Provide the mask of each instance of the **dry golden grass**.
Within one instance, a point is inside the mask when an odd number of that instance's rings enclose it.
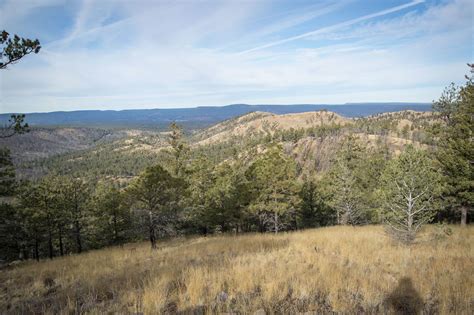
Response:
[[[443,239],[434,239],[435,227],[427,227],[414,246],[406,247],[394,244],[385,236],[381,226],[333,227],[277,235],[265,234],[252,234],[240,236],[223,236],[177,239],[162,243],[159,250],[152,252],[147,243],[130,244],[122,248],[111,248],[39,263],[29,262],[15,268],[1,271],[0,280],[0,313],[142,313],[146,314],[169,313],[252,313],[256,311],[271,313],[297,313],[302,312],[327,313],[331,312],[380,314],[395,312],[397,307],[406,307],[428,313],[472,314],[474,303],[474,255],[473,250],[474,228],[453,227],[453,234]]]

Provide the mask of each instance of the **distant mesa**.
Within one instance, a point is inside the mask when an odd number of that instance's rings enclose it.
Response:
[[[177,121],[187,129],[193,129],[204,128],[225,120],[253,112],[264,112],[274,114],[287,114],[326,110],[348,118],[368,116],[380,113],[406,110],[423,111],[431,111],[431,103],[352,103],[339,105],[321,104],[268,105],[259,105],[237,104],[222,106],[204,106],[192,108],[160,109],[142,109],[113,111],[115,110],[85,110],[65,112],[35,113],[27,113],[27,121],[32,126],[64,126],[87,127],[118,128],[122,127],[129,128],[147,128],[166,129],[171,121]],[[0,124],[7,123],[10,114],[0,114]]]

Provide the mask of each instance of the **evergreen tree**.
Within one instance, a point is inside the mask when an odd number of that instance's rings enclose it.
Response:
[[[198,229],[202,233],[207,234],[211,229],[213,223],[208,214],[208,210],[210,206],[209,194],[208,193],[214,184],[213,169],[211,162],[206,156],[199,156],[191,161],[187,178],[188,184],[187,188],[188,192],[187,196],[188,196],[186,211],[186,218],[190,225]]]
[[[17,217],[18,219],[18,226],[22,232],[19,239],[21,243],[21,247],[27,251],[32,247],[32,256],[37,260],[39,260],[41,256],[41,246],[44,236],[44,214],[42,211],[38,211],[38,207],[37,203],[38,195],[36,191],[38,186],[37,184],[25,183],[21,188],[18,196],[19,202]]]
[[[360,183],[360,169],[362,158],[362,149],[358,143],[356,137],[350,136],[343,141],[340,149],[337,154],[335,163],[326,180],[328,181],[328,188],[330,195],[330,204],[336,211],[337,224],[355,224],[360,222],[363,217],[363,192]]]
[[[442,94],[438,100],[432,103],[433,109],[440,114],[441,117],[447,125],[453,125],[453,115],[456,113],[461,102],[460,97],[460,89],[453,82],[447,87],[445,88]]]
[[[127,239],[127,235],[132,223],[130,213],[124,202],[124,197],[118,188],[110,184],[102,184],[97,187],[92,198],[92,206],[94,210],[94,216],[96,219],[95,233],[103,244],[112,245],[122,244]]]
[[[67,178],[67,181],[63,183],[62,190],[64,206],[67,208],[68,216],[72,226],[72,232],[76,247],[76,252],[81,253],[84,248],[84,229],[87,225],[89,216],[90,214],[87,208],[90,190],[89,186],[81,178]]]
[[[0,148],[0,197],[5,196],[13,196],[16,184],[15,179],[15,170],[10,154],[10,150],[7,148]]]
[[[40,43],[38,39],[33,40],[24,38],[20,38],[17,34],[11,37],[9,33],[4,30],[0,33],[0,45],[2,45],[0,56],[0,69],[6,69],[8,65],[13,64],[17,62],[22,58],[27,55],[33,53],[37,54],[41,48]]]
[[[434,218],[436,205],[435,202],[440,190],[440,179],[439,175],[433,166],[433,162],[427,156],[425,151],[417,150],[409,145],[402,154],[397,158],[389,162],[382,176],[381,197],[383,202],[382,209],[382,214],[389,233],[397,239],[407,244],[411,243],[415,238],[417,233],[423,224],[430,222]]]
[[[0,34],[0,44],[1,48],[0,57],[0,70],[5,69],[10,65],[15,63],[27,55],[33,53],[37,54],[41,48],[40,43],[38,39],[33,40],[19,37],[18,35],[11,36],[7,31],[3,30]],[[25,114],[12,114],[9,120],[9,124],[5,126],[0,127],[0,138],[7,138],[17,134],[21,134],[29,131],[28,123],[24,123]]]
[[[473,139],[474,131],[474,78],[472,75],[474,70],[474,66],[470,65],[471,71],[471,75],[464,86],[459,89],[452,86],[448,97],[443,94],[439,101],[434,104],[434,109],[442,110],[449,119],[447,122],[447,126],[440,135],[439,148],[437,156],[442,168],[447,185],[445,190],[447,204],[451,206],[459,208],[461,213],[461,225],[466,225],[468,214],[474,202],[474,143]],[[444,104],[442,108],[438,104]]]
[[[189,148],[183,137],[183,131],[181,127],[174,122],[170,124],[169,130],[170,128],[169,135],[169,143],[171,147],[171,151],[173,159],[172,162],[172,170],[174,176],[177,177],[183,176],[185,171],[185,166],[186,162],[189,152]]]
[[[0,249],[0,261],[10,261],[24,258],[25,248],[24,243],[25,239],[22,232],[21,219],[18,214],[19,214],[18,208],[11,204],[0,202]]]
[[[325,226],[331,223],[333,218],[332,219],[331,210],[323,198],[320,191],[318,191],[317,186],[314,180],[309,180],[304,182],[300,192],[301,203],[300,205],[298,219],[298,226],[302,228],[311,228],[316,227]]]
[[[281,147],[273,144],[267,151],[250,166],[247,172],[247,177],[251,186],[252,201],[250,202],[249,209],[258,216],[261,228],[265,228],[276,233],[295,222],[295,211],[299,204],[298,187],[296,180],[296,166],[294,162],[285,157]]]
[[[157,165],[152,167],[147,168],[127,189],[128,194],[138,210],[145,211],[147,218],[148,234],[152,249],[157,249],[157,244],[158,228],[164,228],[170,224],[173,224],[176,217],[176,213],[180,196],[180,189],[182,186],[182,181],[174,177],[161,166]]]

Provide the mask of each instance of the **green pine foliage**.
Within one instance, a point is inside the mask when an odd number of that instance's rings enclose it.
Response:
[[[15,188],[16,184],[15,180],[15,170],[10,154],[10,150],[7,148],[0,148],[0,197],[9,196],[13,195]]]
[[[233,134],[224,141],[200,143],[216,134],[211,128],[201,133],[187,134],[175,123],[171,124],[169,133],[144,132],[101,143],[92,148],[25,163],[12,159],[8,150],[0,149],[0,232],[1,260],[52,258],[106,246],[122,245],[127,242],[148,239],[153,249],[158,247],[160,238],[188,234],[263,232],[278,232],[340,224],[374,224],[385,223],[390,234],[407,245],[414,241],[419,230],[424,224],[434,221],[460,219],[466,224],[474,200],[473,167],[473,80],[471,76],[463,87],[450,87],[433,107],[440,112],[434,114],[413,112],[387,113],[354,120],[349,124],[338,124],[333,120],[305,128],[282,129],[278,124],[264,123],[261,129],[252,129],[245,135]],[[233,120],[218,127],[217,132],[232,130],[240,121]],[[241,123],[266,114],[257,114],[242,119]],[[20,174],[29,181],[16,181],[15,173]]]
[[[404,152],[398,157],[389,162],[382,176],[381,181],[382,216],[388,232],[398,240],[404,243],[409,244],[415,240],[417,233],[423,225],[429,222],[434,218],[436,211],[436,198],[439,197],[440,189],[440,175],[434,166],[433,160],[430,159],[425,151],[418,150],[409,145]]]
[[[252,213],[258,217],[260,229],[266,229],[277,233],[296,223],[296,211],[299,206],[300,200],[298,193],[298,184],[296,181],[296,163],[285,156],[281,147],[277,145],[273,145],[267,149],[267,151],[250,166],[247,172],[247,176],[250,183],[252,198],[249,208]]]
[[[466,225],[468,214],[472,209],[474,202],[474,163],[473,161],[474,153],[474,78],[472,75],[474,72],[474,66],[470,65],[471,73],[471,77],[467,77],[467,81],[465,85],[459,88],[452,85],[444,93],[440,100],[434,104],[435,108],[439,109],[446,122],[447,126],[439,133],[439,148],[437,154],[438,161],[445,176],[446,188],[444,193],[446,204],[450,207],[460,211],[461,217],[461,224]]]

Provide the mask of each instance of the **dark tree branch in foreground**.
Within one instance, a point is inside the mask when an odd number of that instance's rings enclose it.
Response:
[[[0,56],[0,69],[6,69],[8,65],[15,63],[25,56],[32,53],[37,54],[41,48],[40,43],[38,39],[33,40],[25,38],[21,38],[17,35],[10,37],[9,33],[3,30],[0,35],[0,45],[2,46]],[[21,134],[29,131],[29,127],[27,123],[24,123],[25,114],[12,114],[6,126],[0,127],[0,138],[7,138],[17,134]]]
[[[16,134],[21,134],[29,132],[29,124],[24,122],[25,115],[23,114],[12,114],[10,119],[9,120],[7,125],[0,127],[0,139],[3,138],[8,138]]]
[[[38,39],[33,40],[25,38],[20,38],[17,34],[10,38],[10,34],[4,30],[0,33],[0,43],[3,47],[1,53],[0,69],[6,69],[8,65],[15,63],[25,56],[31,53],[38,53],[41,48],[40,43]]]

